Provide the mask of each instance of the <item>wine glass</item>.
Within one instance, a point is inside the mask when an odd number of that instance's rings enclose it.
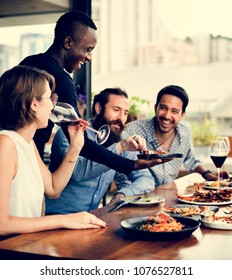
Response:
[[[78,123],[80,119],[77,114],[73,107],[70,104],[61,102],[57,102],[53,110],[52,111],[50,116],[50,120],[54,123],[60,126],[66,126],[74,124],[78,124]],[[110,127],[107,125],[103,125],[103,126],[98,129],[100,130],[97,130],[89,126],[86,128],[93,131],[97,134],[95,140],[98,144],[102,145],[101,144],[105,143],[109,136],[110,132]]]
[[[227,157],[228,153],[228,148],[227,148],[224,140],[215,140],[214,142],[213,140],[209,148],[209,154],[213,162],[217,169],[218,177],[218,187],[220,187],[220,174],[221,168],[225,161]]]
[[[217,139],[215,140],[225,141],[226,147],[229,155],[229,153],[231,148],[230,143],[229,137],[223,137],[219,136],[215,138]]]

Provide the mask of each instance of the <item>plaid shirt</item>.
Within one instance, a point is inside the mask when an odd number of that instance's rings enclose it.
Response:
[[[158,165],[149,169],[155,181],[155,187],[172,181],[176,179],[181,168],[183,165],[187,170],[188,172],[192,172],[200,165],[205,165],[195,157],[193,145],[192,138],[191,126],[189,122],[185,121],[180,121],[176,127],[176,135],[172,144],[170,148],[169,153],[179,153],[183,154],[183,158],[177,158],[163,164]],[[155,116],[151,119],[144,119],[133,121],[127,124],[125,131],[131,135],[136,134],[146,138],[147,148],[152,150],[159,144],[157,138],[154,127]],[[124,180],[124,175],[120,173],[120,178],[119,175],[117,179],[120,183],[120,180]]]

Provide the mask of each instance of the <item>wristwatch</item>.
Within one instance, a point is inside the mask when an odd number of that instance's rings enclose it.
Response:
[[[208,173],[212,173],[212,171],[208,170],[204,171],[201,175],[206,181],[207,179],[206,177]]]

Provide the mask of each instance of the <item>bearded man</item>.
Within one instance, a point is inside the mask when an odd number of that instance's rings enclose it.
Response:
[[[46,198],[46,214],[63,214],[84,211],[89,211],[97,209],[110,184],[116,177],[116,171],[104,165],[94,162],[83,157],[79,157],[71,178],[69,182],[62,193],[59,198],[55,199]],[[136,160],[140,144],[143,149],[146,145],[145,140],[139,136],[130,136],[123,131],[126,123],[129,111],[129,100],[126,92],[119,88],[106,88],[94,97],[92,108],[92,119],[89,121],[93,128],[97,129],[106,124],[110,126],[110,135],[104,146],[113,152],[119,154],[125,158]],[[154,180],[147,168],[143,170],[132,171],[124,181],[117,185],[117,179],[115,182],[118,189],[114,195],[110,203],[117,201],[125,196],[133,196],[154,190]],[[63,129],[59,129],[55,136],[52,144],[50,170],[56,170],[65,156],[69,144],[62,130]],[[90,139],[94,140],[96,136],[95,132],[90,130],[86,130]]]

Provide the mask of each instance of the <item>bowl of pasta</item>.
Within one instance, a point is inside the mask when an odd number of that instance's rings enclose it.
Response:
[[[152,216],[140,217],[136,218],[132,218],[121,221],[121,226],[127,233],[132,234],[137,237],[142,238],[156,240],[172,240],[185,238],[190,237],[193,232],[200,226],[200,222],[197,220],[189,217],[185,217],[177,215],[172,214],[168,214],[164,212],[160,212]]]

